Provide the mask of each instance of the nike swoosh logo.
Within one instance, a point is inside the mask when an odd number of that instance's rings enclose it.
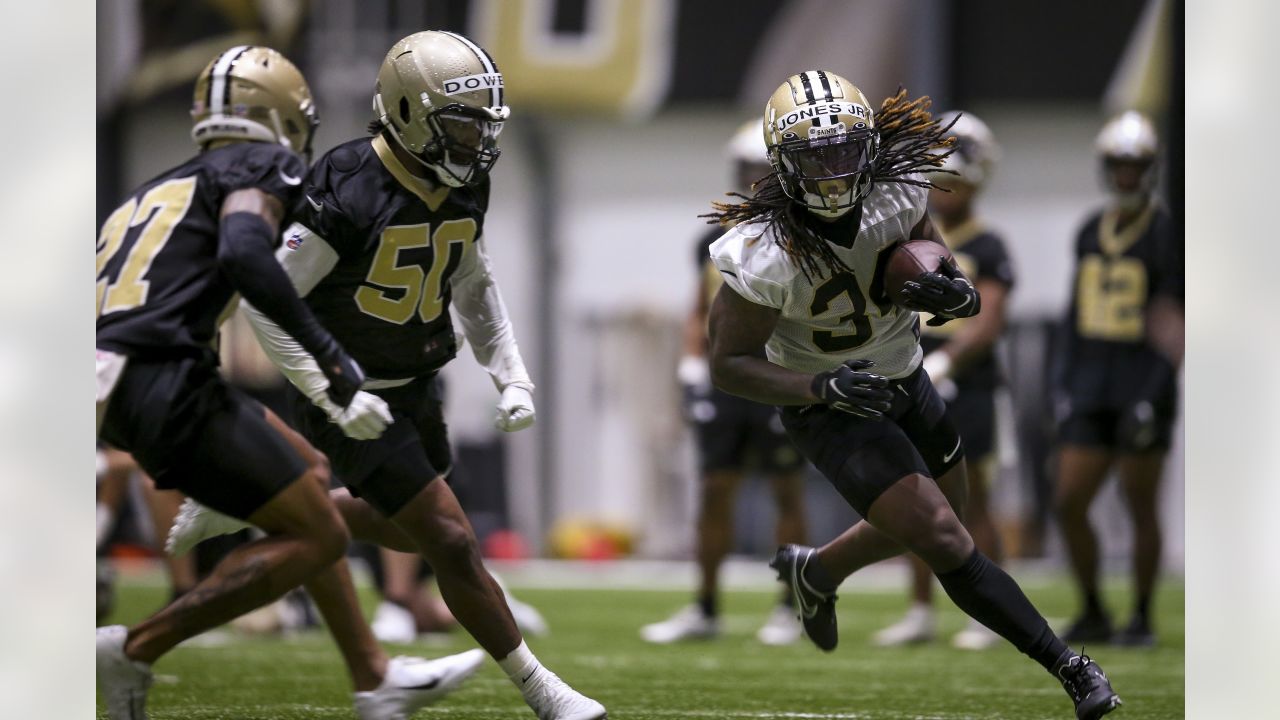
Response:
[[[307,201],[313,209],[317,212],[322,212],[323,208],[323,203],[318,202],[314,200],[308,195],[304,195]]]
[[[408,686],[401,688],[408,690],[427,690],[432,689],[439,685],[441,681],[441,678],[436,678],[431,681],[422,685],[412,686]]]
[[[521,685],[526,684],[533,675],[537,672],[538,668],[534,668],[530,673],[521,680]]]
[[[817,605],[809,606],[805,603],[804,594],[801,592],[792,592],[799,606],[799,610],[802,617],[807,619],[811,619],[816,615],[817,609]],[[802,579],[803,567],[798,563],[792,565],[792,579],[793,587],[799,588],[799,583]],[[806,566],[809,558],[807,556],[803,565]]]
[[[839,390],[835,378],[830,378],[828,384],[828,386],[833,393],[838,396],[843,398],[847,396]]]
[[[943,463],[948,462],[954,457],[961,447],[962,440],[958,438],[957,443],[955,447],[952,451],[947,454],[943,456]]]
[[[281,169],[278,173],[281,180],[287,185],[294,186],[299,185],[302,181],[301,177],[290,176]]]

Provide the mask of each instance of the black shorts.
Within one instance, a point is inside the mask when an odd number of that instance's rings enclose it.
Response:
[[[363,498],[387,518],[394,515],[438,476],[448,475],[452,459],[442,408],[441,388],[435,376],[426,376],[399,387],[369,391],[388,402],[393,420],[381,437],[373,440],[354,440],[344,435],[341,428],[307,398],[296,390],[291,393],[294,418],[301,433],[314,445],[328,456],[333,471],[354,496]]]
[[[130,453],[161,489],[175,489],[218,511],[244,520],[304,473],[306,464],[278,432],[267,424],[262,406],[221,379],[211,359],[189,359],[152,362],[130,359],[111,396],[103,423],[101,440]]]
[[[697,434],[701,468],[703,473],[725,470],[742,471],[754,463],[765,474],[780,474],[795,471],[803,465],[803,458],[789,440],[776,408],[713,389],[706,397],[693,400],[689,409]]]
[[[965,455],[973,462],[982,462],[995,450],[995,401],[993,388],[987,387],[975,387],[958,384],[958,391],[956,397],[947,403],[947,412],[963,440]]]
[[[1156,407],[1154,413],[1155,423],[1154,442],[1141,448],[1137,447],[1134,438],[1126,434],[1121,419],[1125,410],[1119,408],[1091,408],[1071,409],[1057,427],[1060,444],[1110,449],[1122,453],[1146,450],[1166,450],[1171,446],[1176,408],[1164,405]]]
[[[948,415],[944,401],[939,397],[926,373],[919,369],[907,378],[892,382],[894,401],[885,419],[873,420],[838,411],[826,405],[793,406],[782,408],[783,423],[796,446],[824,475],[859,514],[865,517],[872,504],[885,490],[904,477],[915,473],[937,479],[963,460],[964,450],[961,439]]]

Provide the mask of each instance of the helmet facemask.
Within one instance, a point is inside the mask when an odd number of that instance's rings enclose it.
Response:
[[[771,150],[771,158],[785,194],[816,214],[831,217],[838,217],[846,213],[869,194],[873,186],[874,165],[878,150],[878,135],[874,129],[864,128],[841,134],[815,138],[784,141]]]
[[[459,104],[452,104],[429,113],[425,120],[433,138],[417,157],[435,172],[442,182],[453,187],[459,187],[476,182],[489,172],[501,153],[496,141],[504,126],[503,120],[494,120],[487,111]]]

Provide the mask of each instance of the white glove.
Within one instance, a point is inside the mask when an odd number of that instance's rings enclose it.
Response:
[[[535,410],[531,393],[527,388],[513,383],[505,388],[496,407],[496,414],[494,424],[497,429],[506,432],[512,432],[524,429],[532,425],[535,420]]]
[[[329,415],[330,420],[338,425],[347,437],[357,440],[370,440],[378,438],[393,421],[388,405],[382,398],[364,391],[358,391],[347,408],[340,408],[325,397],[321,398],[315,403]]]
[[[685,355],[680,358],[677,368],[677,377],[682,385],[699,395],[707,395],[712,385],[708,360],[704,356]]]

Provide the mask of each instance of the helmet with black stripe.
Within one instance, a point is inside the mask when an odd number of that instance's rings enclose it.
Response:
[[[473,42],[458,34],[444,31],[422,31],[404,38],[391,47],[380,69],[373,99],[373,108],[378,121],[413,158],[432,171],[446,186],[459,187],[476,182],[490,170],[500,154],[496,141],[510,112],[503,102],[503,77],[489,54]]]
[[[202,149],[216,141],[254,141],[279,143],[309,158],[315,129],[319,122],[312,94],[304,77],[297,67],[276,50],[261,46],[237,46],[220,53],[202,71],[196,80],[191,114],[193,121],[192,138]]]
[[[849,81],[830,71],[812,70],[789,77],[771,96],[765,108],[764,135],[770,161],[786,195],[816,214],[831,217],[842,216],[870,193],[879,143],[873,112],[862,92]]]

